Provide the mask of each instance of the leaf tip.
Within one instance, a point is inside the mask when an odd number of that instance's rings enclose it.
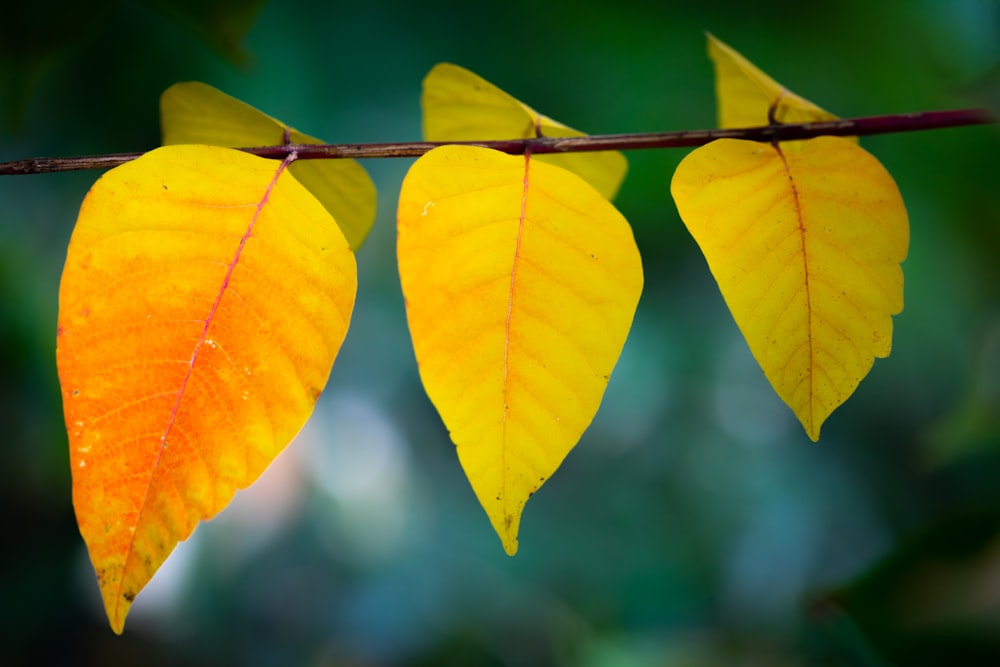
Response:
[[[136,597],[137,592],[131,588],[123,590],[121,579],[120,569],[114,565],[103,567],[95,565],[95,573],[104,608],[111,630],[117,635],[122,635],[126,618]]]
[[[513,556],[517,553],[519,544],[518,537],[520,518],[520,511],[515,513],[505,514],[493,525],[496,531],[501,540],[504,550],[508,556]]]
[[[806,434],[812,442],[818,442],[820,437],[820,432],[822,425],[825,420],[825,417],[818,418],[814,415],[804,414],[799,414],[797,411],[796,415],[799,419],[802,426]]]
[[[111,628],[115,635],[119,636],[123,634],[124,626],[124,618],[116,619],[109,619]]]
[[[111,629],[117,635],[122,635],[124,629],[125,621],[130,609],[135,596],[134,594],[123,594],[121,601],[108,601],[106,611]]]

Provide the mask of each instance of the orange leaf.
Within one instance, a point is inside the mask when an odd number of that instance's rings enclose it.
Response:
[[[439,63],[424,78],[422,98],[424,137],[427,141],[471,141],[489,139],[521,139],[541,136],[554,137],[574,137],[586,135],[540,113],[469,70],[449,63]],[[614,151],[602,151],[551,155],[536,155],[535,160],[562,167],[579,175],[609,200],[614,198],[626,174],[628,162],[622,153]]]
[[[824,420],[849,397],[872,366],[874,357],[886,357],[891,349],[892,319],[903,307],[903,278],[900,265],[907,253],[909,233],[905,208],[893,179],[875,158],[850,141],[833,136],[800,142],[800,150],[788,151],[748,141],[718,140],[691,153],[677,166],[671,188],[679,213],[701,249],[727,303],[752,352],[779,396],[794,410],[810,438],[817,440]]]
[[[455,442],[460,462],[509,555],[516,552],[520,515],[527,500],[554,472],[593,419],[629,330],[642,287],[641,261],[628,223],[603,196],[574,173],[527,157],[467,146],[444,146],[416,160],[403,182],[398,209],[398,261],[410,330],[423,384]]]
[[[348,326],[356,289],[356,263],[343,235],[326,210],[278,163],[228,149],[205,146],[177,146],[158,149],[106,173],[93,187],[84,202],[71,241],[61,283],[57,358],[70,445],[74,505],[80,530],[90,552],[112,629],[120,633],[132,601],[179,541],[188,538],[198,521],[211,518],[228,504],[236,490],[251,484],[302,427],[325,383]]]
[[[307,144],[327,143],[302,133],[259,111],[253,107],[206,84],[198,82],[181,82],[173,85],[162,94],[160,104],[164,145],[183,144],[204,144],[236,148],[283,144],[286,130],[292,143]],[[351,159],[301,160],[289,166],[289,172],[319,200],[334,218],[353,248],[357,250],[363,243],[375,220],[376,208],[376,191],[370,177],[360,164]]]

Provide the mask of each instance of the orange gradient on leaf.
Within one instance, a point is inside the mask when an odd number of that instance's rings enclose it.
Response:
[[[134,599],[179,541],[188,538],[199,521],[211,518],[228,504],[237,490],[252,483],[303,426],[323,388],[348,327],[356,290],[356,266],[346,239],[325,208],[278,163],[229,149],[204,146],[177,146],[158,149],[103,175],[84,200],[71,241],[61,283],[57,359],[70,447],[74,506],[80,530],[88,548],[112,628],[119,634]]]

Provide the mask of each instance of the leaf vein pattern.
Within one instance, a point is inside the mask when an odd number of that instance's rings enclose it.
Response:
[[[527,211],[530,171],[530,151],[526,151],[524,157],[524,171],[520,214],[518,224],[518,229],[512,264],[508,306],[505,322],[503,366],[503,405],[501,467],[502,483],[505,489],[507,484],[507,461],[508,449],[506,445],[509,410],[508,399],[509,375],[509,361],[511,324],[514,306],[518,265]],[[503,511],[505,516],[509,520],[511,516],[508,510],[507,501],[508,493],[503,493],[504,504]]]
[[[790,189],[801,239],[801,255],[803,266],[804,285],[806,304],[807,336],[808,356],[809,362],[806,375],[808,385],[809,407],[809,418],[810,428],[814,418],[814,398],[815,384],[814,379],[815,363],[814,336],[812,316],[813,305],[810,284],[809,262],[807,240],[807,233],[799,193],[790,166],[779,144],[775,144],[775,150],[781,159]]]
[[[257,205],[245,232],[239,243],[207,318],[200,338],[195,345],[190,359],[188,369],[177,393],[177,398],[165,429],[160,437],[160,447],[152,467],[136,520],[137,526],[142,522],[159,465],[168,444],[168,438],[174,426],[186,388],[191,378],[200,351],[208,335],[212,322],[228,286],[231,277],[258,220],[280,176],[296,157],[293,152],[288,158],[281,162]],[[129,541],[129,547],[124,562],[124,568],[127,572],[135,552],[135,537]],[[167,481],[174,489],[175,494],[183,505],[183,500],[174,480],[167,476]],[[117,605],[131,602],[122,596],[118,596]],[[120,613],[116,607],[115,618]]]
[[[174,396],[174,391],[160,392],[121,404],[114,409],[95,417],[92,422],[93,426],[99,424],[115,417],[121,413],[134,407],[168,396]]]
[[[782,265],[780,270],[775,273],[770,283],[763,289],[759,290],[759,295],[755,302],[747,310],[752,313],[759,312],[759,307],[768,297],[772,288],[788,270],[796,267],[798,258],[794,255],[790,256]],[[783,316],[799,291],[797,289],[782,312],[779,318]],[[758,264],[763,264],[763,260],[774,252],[778,247],[777,245],[768,251]],[[784,238],[790,238],[795,233],[794,231]],[[785,239],[778,243],[784,243]]]

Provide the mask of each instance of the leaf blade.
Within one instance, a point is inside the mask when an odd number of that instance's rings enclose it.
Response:
[[[179,541],[188,538],[198,521],[211,518],[229,502],[236,490],[252,483],[301,428],[322,389],[347,329],[356,289],[356,268],[346,240],[320,203],[289,175],[276,172],[277,163],[232,150],[203,145],[160,148],[105,174],[86,197],[70,245],[61,284],[57,360],[70,443],[74,508],[98,578],[111,626],[119,634],[134,598]]]
[[[903,309],[903,279],[900,264],[906,256],[909,237],[906,209],[893,179],[875,158],[853,143],[836,137],[822,137],[803,142],[800,151],[783,152],[771,146],[736,140],[719,140],[690,153],[677,167],[670,188],[682,219],[699,245],[727,303],[756,360],[779,396],[793,409],[810,438],[817,441],[823,421],[852,394],[877,357],[887,357],[891,349],[892,317]]]
[[[435,149],[418,160],[404,179],[398,214],[398,260],[410,329],[424,387],[449,430],[466,474],[508,554],[516,553],[520,514],[529,497],[551,476],[591,422],[629,330],[642,286],[641,262],[628,224],[606,199],[571,172],[526,158],[473,147],[448,146]]]

